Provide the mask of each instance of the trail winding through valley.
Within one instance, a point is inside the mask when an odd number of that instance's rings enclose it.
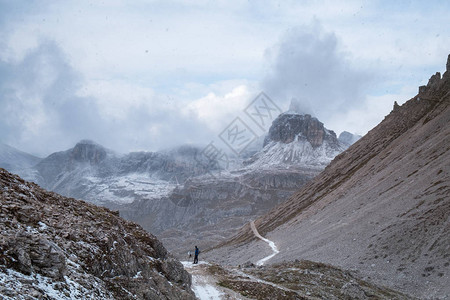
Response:
[[[256,265],[260,266],[264,264],[265,262],[273,257],[280,252],[274,242],[268,239],[261,236],[255,226],[254,221],[251,221],[250,224],[252,230],[255,236],[267,243],[268,243],[271,248],[273,252],[272,254],[257,261],[256,264]]]

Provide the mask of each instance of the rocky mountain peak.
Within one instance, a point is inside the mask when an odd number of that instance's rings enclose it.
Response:
[[[443,75],[443,78],[450,78],[450,55],[449,53],[447,60],[446,67],[446,71]]]
[[[88,162],[91,164],[97,164],[102,161],[107,157],[107,150],[102,146],[92,141],[88,140],[83,140],[78,143],[74,147],[71,152],[71,158],[76,161],[81,162]]]
[[[336,139],[336,134],[332,131],[326,130],[322,122],[308,114],[303,114],[305,115],[289,112],[281,114],[273,122],[266,139],[264,145],[268,144],[270,141],[281,142],[287,144],[297,140],[306,140],[315,148],[321,146],[326,138]]]
[[[349,132],[345,131],[344,131],[339,135],[338,139],[340,142],[347,146],[349,146],[351,145],[361,138],[361,136],[359,135],[353,134]]]

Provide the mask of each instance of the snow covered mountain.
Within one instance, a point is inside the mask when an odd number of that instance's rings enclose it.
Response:
[[[327,130],[319,120],[308,115],[304,115],[293,112],[286,112],[277,117],[274,121],[265,140],[263,149],[248,160],[244,162],[249,168],[256,169],[269,169],[275,166],[282,167],[306,168],[321,171],[325,166],[329,164],[334,157],[346,149],[347,145],[340,142],[333,131]]]
[[[24,178],[28,179],[32,179],[36,176],[35,171],[33,167],[42,159],[27,153],[21,151],[13,147],[0,143],[0,167],[6,169],[15,174],[20,174]]]
[[[120,208],[122,216],[140,224],[148,230],[157,233],[168,249],[178,254],[184,253],[186,248],[194,242],[204,249],[222,241],[247,222],[266,212],[286,199],[302,186],[319,174],[334,157],[346,148],[336,137],[333,131],[326,129],[321,122],[311,116],[288,112],[280,115],[273,123],[265,140],[264,148],[245,161],[243,167],[231,171],[193,177],[174,189],[171,193],[164,197],[136,201]]]
[[[85,140],[79,142],[72,148],[68,150],[54,153],[39,162],[35,167],[37,171],[34,181],[43,187],[67,196],[85,200],[98,204],[109,206],[116,204],[130,203],[137,200],[165,196],[174,188],[178,182],[182,182],[188,178],[210,171],[205,168],[205,164],[199,164],[197,156],[201,149],[190,146],[183,146],[175,149],[159,152],[135,152],[124,155],[119,155],[91,141]],[[212,165],[211,170],[216,166]]]

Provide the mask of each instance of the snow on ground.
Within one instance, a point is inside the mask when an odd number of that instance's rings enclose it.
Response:
[[[203,270],[202,266],[209,265],[209,263],[200,261],[199,263],[194,265],[192,262],[182,261],[182,263],[187,271],[192,275],[192,289],[197,297],[201,300],[206,300],[221,299],[225,294],[216,287],[214,278],[211,276],[206,274]]]
[[[251,228],[255,236],[267,243],[268,243],[271,248],[273,252],[272,254],[268,256],[263,258],[256,262],[256,265],[260,266],[262,265],[268,260],[275,256],[275,255],[279,253],[279,251],[277,247],[274,242],[265,238],[260,235],[255,226],[254,221],[251,221],[250,226],[251,224]]]
[[[115,202],[119,204],[125,204],[130,203],[140,198],[150,199],[163,197],[169,194],[176,186],[175,184],[146,175],[148,174],[133,173],[122,176],[103,178],[92,176],[85,177],[90,187],[91,185],[90,194],[97,200],[105,202]]]

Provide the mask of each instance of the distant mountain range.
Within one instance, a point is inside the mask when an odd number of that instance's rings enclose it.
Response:
[[[263,148],[254,147],[243,163],[230,170],[221,170],[219,164],[209,163],[200,155],[203,149],[191,146],[183,146],[161,152],[137,152],[121,155],[89,140],[80,141],[71,149],[54,153],[43,159],[35,158],[5,145],[3,157],[12,157],[7,161],[20,167],[14,169],[5,164],[6,169],[13,171],[45,188],[69,197],[81,199],[117,210],[126,218],[138,222],[146,229],[159,235],[169,250],[184,253],[185,247],[196,242],[203,247],[222,241],[238,228],[282,202],[299,188],[320,173],[333,158],[349,146],[349,141],[358,137],[346,133],[347,140],[338,139],[333,131],[326,129],[322,123],[309,115],[287,112],[279,116],[273,123],[264,141]]]
[[[281,203],[295,191],[319,174],[334,157],[347,148],[347,144],[340,142],[333,131],[326,129],[320,121],[308,115],[303,115],[293,112],[289,112],[280,115],[273,123],[265,140],[264,147],[249,158],[238,168],[213,174],[207,174],[190,178],[182,185],[178,186],[168,195],[160,198],[139,200],[122,207],[120,212],[124,217],[137,222],[149,230],[156,233],[170,250],[181,255],[191,245],[195,243],[205,249],[221,241],[247,222],[266,212],[273,207]]]

